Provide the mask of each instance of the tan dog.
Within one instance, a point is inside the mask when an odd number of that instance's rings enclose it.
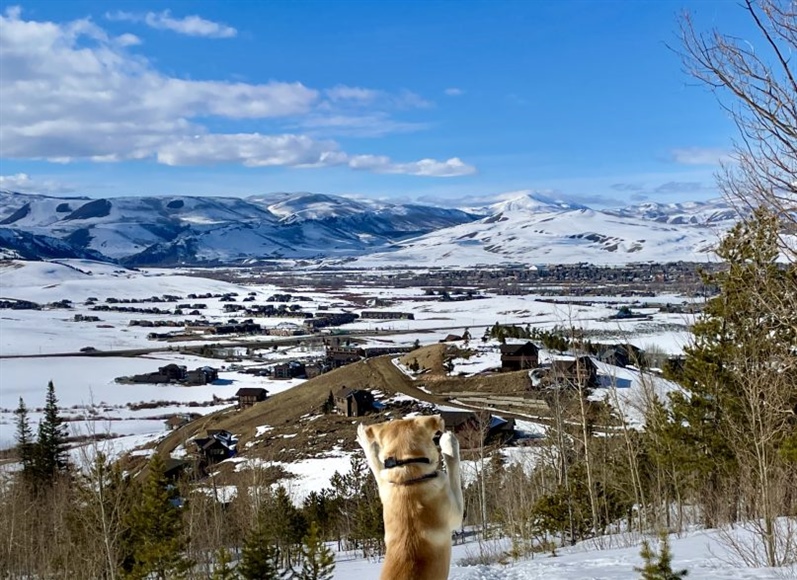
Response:
[[[459,443],[452,433],[446,432],[443,419],[437,415],[398,420],[367,426],[361,424],[358,429],[358,442],[363,449],[376,479],[383,508],[386,554],[380,580],[444,580],[448,577],[451,555],[451,533],[462,525],[463,503],[460,473]],[[434,441],[436,434],[441,432],[440,445],[446,468],[446,474],[438,470],[440,455]]]

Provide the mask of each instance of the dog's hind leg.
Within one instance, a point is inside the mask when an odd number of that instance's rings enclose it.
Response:
[[[449,497],[451,498],[453,503],[450,523],[452,531],[461,527],[463,518],[464,503],[461,483],[460,464],[460,456],[459,443],[453,433],[447,431],[440,437],[440,446],[445,463],[449,481],[450,491]]]

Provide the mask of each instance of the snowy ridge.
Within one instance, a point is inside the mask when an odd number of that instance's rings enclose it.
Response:
[[[593,210],[585,207],[555,209],[521,199],[514,199],[495,206],[499,211],[487,218],[441,230],[398,244],[393,252],[383,252],[360,258],[354,262],[361,266],[382,266],[387,264],[415,266],[450,266],[516,264],[576,263],[586,262],[602,265],[618,265],[637,262],[708,261],[712,256],[712,250],[724,229],[732,223],[689,225],[652,221],[639,217],[625,217],[610,212]]]
[[[316,193],[279,193],[245,198],[175,196],[92,199],[83,197],[61,198],[0,191],[0,247],[6,255],[39,258],[66,257],[110,258],[131,266],[219,265],[278,259],[342,260],[363,267],[391,265],[424,266],[461,266],[590,262],[596,264],[616,265],[637,262],[704,261],[710,259],[712,246],[736,218],[735,210],[722,201],[673,204],[647,203],[630,207],[603,211],[529,192],[519,192],[494,204],[463,210],[416,204],[389,204]]]
[[[179,196],[157,197],[124,197],[107,199],[61,198],[0,191],[0,225],[14,232],[22,232],[32,240],[44,237],[62,240],[64,249],[56,257],[89,257],[88,251],[134,266],[235,263],[253,259],[344,257],[361,255],[388,246],[396,241],[479,218],[460,210],[412,205],[371,204],[337,196],[305,193],[241,198]],[[23,244],[10,234],[0,238],[0,248],[33,259],[35,252],[20,251],[20,247],[35,247],[36,243],[29,241]],[[42,242],[38,245],[53,246],[52,242]]]

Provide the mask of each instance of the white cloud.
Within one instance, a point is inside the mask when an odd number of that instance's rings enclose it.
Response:
[[[356,170],[364,170],[382,174],[400,174],[435,177],[451,177],[468,175],[476,172],[475,168],[462,162],[459,158],[452,158],[445,161],[430,159],[404,163],[398,163],[385,156],[363,155],[349,155],[341,150],[335,141],[318,141],[302,135],[214,134],[181,139],[165,145],[158,150],[157,157],[159,162],[168,165],[182,166],[189,165],[207,165],[219,163],[240,163],[248,167],[287,166],[308,168],[337,166],[344,165]]]
[[[339,152],[335,142],[319,142],[305,136],[293,135],[227,134],[213,134],[181,139],[165,145],[158,150],[157,157],[159,162],[169,165],[206,165],[218,163],[240,163],[252,167],[275,166],[312,166],[323,164],[323,160]]]
[[[679,164],[690,165],[719,165],[722,163],[734,162],[734,158],[729,151],[717,148],[707,148],[694,147],[690,148],[685,148],[675,149],[671,151],[672,160]]]
[[[444,161],[429,159],[399,164],[378,156],[349,156],[332,140],[318,140],[319,135],[239,133],[215,134],[202,123],[208,117],[224,120],[267,119],[287,127],[316,130],[326,136],[341,134],[376,136],[392,132],[417,130],[425,125],[395,121],[385,111],[362,109],[367,104],[390,102],[393,107],[426,105],[418,96],[406,91],[395,95],[369,89],[340,86],[321,92],[297,82],[271,82],[260,84],[207,80],[187,80],[162,74],[146,58],[130,54],[124,49],[138,39],[132,35],[113,38],[88,19],[61,24],[21,20],[19,11],[11,10],[0,16],[0,85],[4,94],[0,102],[0,157],[16,159],[42,159],[64,163],[79,159],[106,162],[153,158],[167,165],[238,163],[247,166],[314,166],[347,165],[360,170],[368,158],[379,159],[370,170],[377,172],[435,176],[465,175],[476,170],[455,158]],[[334,104],[333,99],[348,101],[343,105]]]
[[[347,101],[351,101],[369,103],[375,101],[382,95],[382,91],[358,87],[351,87],[343,85],[339,85],[325,91],[325,93],[332,102]]]
[[[350,158],[348,164],[351,168],[371,171],[375,173],[394,174],[401,174],[436,177],[452,177],[470,175],[476,172],[475,168],[462,162],[459,158],[454,157],[444,161],[440,161],[432,159],[423,159],[415,162],[401,163],[392,162],[387,156],[358,155]]]
[[[106,13],[106,18],[113,21],[142,22],[152,28],[160,30],[169,30],[183,35],[210,38],[230,38],[237,35],[237,30],[230,26],[204,19],[196,15],[191,15],[180,18],[173,17],[168,9],[158,13],[150,12],[142,14],[119,11],[112,13]]]
[[[116,43],[123,47],[128,46],[133,46],[138,45],[142,42],[140,38],[133,34],[125,33],[113,39],[117,42]]]
[[[18,173],[13,175],[0,175],[0,190],[4,190],[25,193],[29,192],[42,193],[66,193],[73,192],[74,188],[53,180],[40,180],[31,178],[28,174],[22,173]]]
[[[448,96],[460,96],[464,94],[465,92],[464,90],[459,88],[453,87],[445,89],[444,93]]]

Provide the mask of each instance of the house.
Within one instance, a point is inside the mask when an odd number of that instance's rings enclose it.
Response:
[[[608,346],[599,353],[598,358],[601,362],[620,367],[625,367],[629,365],[639,366],[643,359],[644,351],[630,344],[617,344]]]
[[[504,371],[513,371],[536,368],[539,363],[539,348],[533,343],[529,341],[525,343],[515,344],[505,344],[500,346],[501,358],[501,369]]]
[[[164,475],[167,481],[173,483],[177,481],[182,477],[189,474],[193,471],[193,461],[186,459],[182,459],[169,457],[164,463]]]
[[[362,416],[373,409],[374,405],[374,399],[373,395],[370,391],[355,389],[344,387],[334,395],[335,403],[338,410],[347,417],[357,417]]]
[[[289,379],[305,375],[305,365],[298,361],[289,361],[291,362],[278,364],[273,367],[273,377],[276,379]]]
[[[167,365],[159,368],[158,373],[168,380],[164,382],[176,382],[184,380],[186,376],[186,367],[171,363]]]
[[[220,429],[208,429],[206,437],[194,438],[195,451],[200,457],[208,463],[215,463],[234,456],[237,452],[237,439],[228,431]]]
[[[331,346],[326,348],[326,360],[332,368],[336,368],[360,361],[365,357],[365,352],[363,349],[356,347],[351,347]]]
[[[362,311],[361,316],[362,319],[382,320],[414,320],[414,314],[412,313],[393,311]]]
[[[514,437],[515,422],[513,418],[508,420],[484,412],[478,413],[470,411],[442,411],[440,414],[444,421],[446,429],[452,431],[460,437],[464,447],[469,448],[477,447],[494,439],[499,438],[505,441]]]
[[[305,365],[305,375],[307,379],[315,378],[320,375],[329,370],[328,365],[320,362],[316,362],[311,364]]]
[[[313,318],[307,318],[302,322],[306,330],[313,331],[332,326],[339,326],[353,322],[358,318],[357,314],[349,312],[344,312],[340,313],[329,313]]]
[[[471,411],[442,411],[440,414],[444,421],[446,429],[451,431],[456,434],[460,434],[466,431],[473,430],[478,430],[479,426],[479,419],[476,413]]]
[[[243,387],[238,390],[235,395],[238,400],[238,408],[241,409],[251,406],[258,402],[266,400],[268,394],[267,390],[263,388]]]
[[[597,368],[595,364],[589,356],[580,356],[575,358],[566,358],[556,359],[552,361],[548,376],[549,382],[559,385],[562,384],[575,387],[580,389],[589,388],[596,388],[598,385],[597,372]]]
[[[269,335],[276,336],[297,336],[307,334],[306,330],[297,324],[289,322],[282,322],[267,331]]]
[[[214,367],[205,366],[194,370],[187,372],[185,378],[185,384],[190,385],[203,385],[212,383],[218,379],[218,372]]]

